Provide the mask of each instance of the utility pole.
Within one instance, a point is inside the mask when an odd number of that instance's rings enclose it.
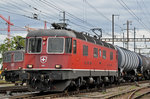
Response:
[[[123,33],[123,49],[124,47],[124,31]]]
[[[127,19],[127,49],[129,49],[129,21]]]
[[[66,12],[64,11],[60,13],[64,14],[62,15],[62,19],[59,20],[63,22],[59,23],[59,26],[61,23],[61,27],[66,28],[68,24],[65,22],[69,20],[67,19],[66,18]]]
[[[129,26],[131,22],[132,24],[132,21],[128,21],[128,19],[126,24],[127,26],[127,49],[129,49]]]
[[[63,22],[65,25],[65,19],[66,21],[65,16],[65,11],[63,11]]]
[[[114,44],[114,25],[115,27],[114,22],[114,18],[115,16],[119,16],[120,15],[116,15],[112,14],[112,44]]]
[[[44,21],[44,29],[47,29],[47,23],[48,22]]]
[[[134,26],[134,51],[135,53],[136,41],[135,43],[136,33],[136,28]]]
[[[114,13],[112,16],[112,44],[114,44]]]

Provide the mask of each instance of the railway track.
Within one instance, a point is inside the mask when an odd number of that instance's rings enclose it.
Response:
[[[9,92],[7,91],[12,92],[24,92],[28,91],[28,87],[26,86],[8,86],[6,87],[0,87],[0,94],[5,93]]]
[[[128,99],[138,99],[145,95],[149,94],[150,92],[150,86],[145,86],[147,87],[140,88],[134,91],[129,95]]]
[[[130,89],[130,88],[121,92],[117,93],[115,93],[109,96],[109,95],[104,98],[106,99],[121,99],[119,98],[124,99],[138,99],[144,95],[148,94],[149,92],[150,94],[150,85],[148,84],[144,85],[141,85],[137,87]]]
[[[41,93],[37,92],[26,94],[21,95],[17,96],[12,96],[7,98],[14,99],[22,99],[27,98],[38,99],[53,98],[59,98],[66,97],[64,98],[68,97],[67,98],[71,97],[75,99],[75,98],[79,97],[77,98],[81,97],[79,98],[90,98],[88,99],[92,98],[91,99],[95,98],[106,99],[110,99],[115,98],[128,93],[129,95],[132,91],[133,92],[138,88],[144,87],[148,85],[149,85],[149,81],[142,81],[138,83],[140,84],[139,85],[138,87],[137,83],[126,83],[119,85],[114,85],[106,87],[106,90],[111,88],[114,89],[112,88],[117,87],[126,86],[124,87],[123,88],[123,89],[121,93],[109,92],[107,94],[97,95],[104,92],[105,94],[105,90],[100,89],[96,88],[88,89],[90,90],[85,89],[78,91],[67,92],[59,93],[49,93],[51,92]],[[98,94],[96,95],[91,96],[88,94],[90,94],[93,93]],[[133,88],[131,87],[130,89],[131,84],[132,85],[137,87]],[[147,83],[147,85],[142,85],[146,83]],[[142,87],[139,87],[140,86]]]

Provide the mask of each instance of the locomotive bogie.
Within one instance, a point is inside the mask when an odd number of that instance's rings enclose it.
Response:
[[[2,73],[2,77],[5,77],[5,80],[9,82],[15,83],[17,81],[21,81],[23,79],[20,79],[20,74],[23,72],[20,70],[8,70],[10,71],[4,70]]]
[[[59,72],[56,70],[37,70],[31,71],[28,70],[23,73],[21,77],[22,79],[27,81],[31,88],[31,90],[46,91],[62,91],[66,89],[67,87],[76,86],[81,87],[87,85],[85,86],[94,85],[94,84],[97,85],[104,83],[107,83],[117,81],[116,78],[117,76],[115,72],[101,71],[94,71],[86,70],[88,71],[70,70],[59,70]]]

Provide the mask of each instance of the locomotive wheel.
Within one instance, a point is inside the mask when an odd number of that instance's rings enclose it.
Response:
[[[67,87],[64,91],[65,94],[68,95],[68,89]]]
[[[103,82],[102,87],[102,91],[105,92],[106,92],[105,84]]]
[[[87,92],[88,91],[90,90],[90,89],[88,85],[86,87]]]
[[[101,89],[101,84],[97,85],[96,84],[97,89]]]
[[[79,93],[80,92],[80,88],[78,87],[76,87],[76,92]]]

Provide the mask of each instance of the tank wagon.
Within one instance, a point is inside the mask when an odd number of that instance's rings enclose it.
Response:
[[[11,82],[19,81],[19,75],[21,72],[22,66],[23,68],[24,56],[24,51],[22,50],[18,50],[14,51],[8,51],[3,54],[3,69],[2,76],[5,76],[5,80]]]
[[[150,58],[142,55],[139,56],[142,58],[142,62],[141,67],[142,65],[141,70],[143,75],[145,79],[150,79]]]
[[[127,80],[132,80],[139,79],[134,76],[136,75],[137,77],[137,75],[142,73],[141,69],[143,68],[142,66],[142,62],[143,64],[144,60],[142,60],[143,57],[136,53],[132,51],[128,50],[127,49],[116,46],[117,47],[118,55],[118,69],[120,73],[120,76],[124,76],[122,77]]]

